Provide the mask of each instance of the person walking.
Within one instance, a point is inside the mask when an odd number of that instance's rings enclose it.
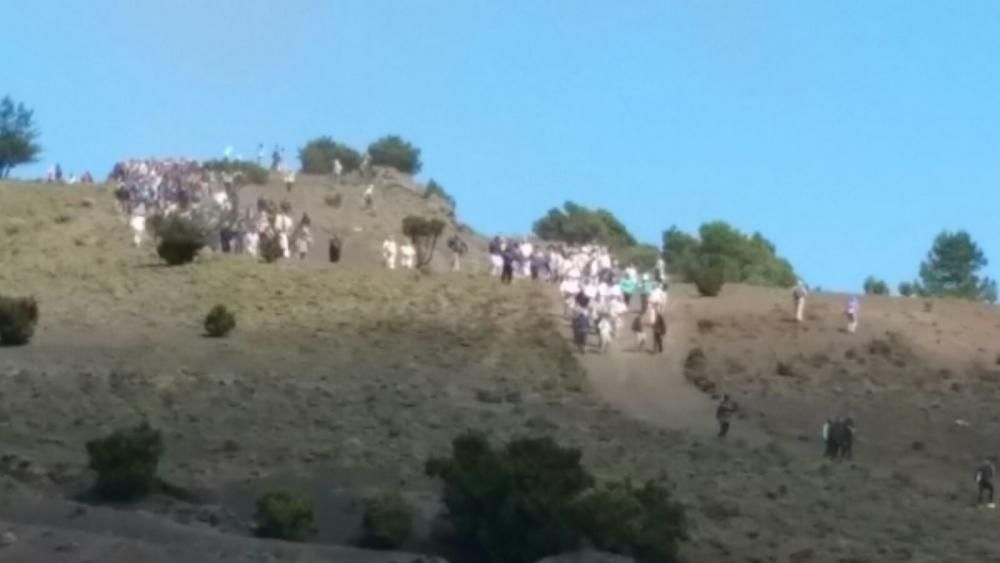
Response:
[[[501,282],[505,284],[511,284],[513,279],[513,275],[515,256],[513,248],[509,247],[504,249],[501,256],[502,260],[502,265]]]
[[[396,270],[396,259],[398,247],[394,237],[388,237],[383,243],[382,248],[383,260],[386,268],[390,270]]]
[[[374,184],[369,184],[363,194],[363,201],[365,210],[370,211],[374,211],[374,204],[373,200]]]
[[[667,331],[667,327],[663,313],[659,311],[656,311],[653,326],[653,335],[654,353],[658,354],[662,354],[664,350],[663,341]]]
[[[286,189],[286,193],[291,193],[295,180],[295,171],[290,168],[285,172],[284,179]]]
[[[452,270],[456,272],[460,270],[462,256],[467,252],[468,248],[467,244],[456,234],[448,240],[448,247],[452,254]]]
[[[717,437],[724,438],[728,433],[732,417],[736,409],[728,394],[725,394],[717,408],[716,412],[716,416],[720,429]]]
[[[643,322],[643,316],[641,312],[635,316],[631,326],[636,342],[636,351],[644,351],[646,340],[645,328]]]
[[[804,313],[806,298],[808,295],[808,290],[804,282],[799,278],[793,290],[793,296],[796,322],[802,322],[804,318]]]
[[[995,509],[993,480],[995,473],[995,456],[986,456],[980,463],[976,471],[975,477],[978,489],[977,504],[982,505],[984,493],[986,493],[986,506],[991,509]]]
[[[852,334],[856,332],[857,328],[860,309],[860,302],[857,296],[852,296],[849,302],[846,310],[847,324],[847,332]]]

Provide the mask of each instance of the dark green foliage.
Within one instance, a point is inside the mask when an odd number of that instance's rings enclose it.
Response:
[[[236,322],[235,315],[224,306],[220,304],[213,307],[204,320],[204,327],[207,335],[218,338],[227,336],[236,326]]]
[[[421,150],[398,136],[392,135],[383,137],[370,145],[367,150],[373,165],[390,167],[407,174],[414,175],[420,172],[422,165],[420,157]]]
[[[255,520],[257,524],[255,532],[258,537],[271,538],[300,542],[306,540],[315,534],[313,506],[311,500],[300,494],[283,491],[275,491],[266,494],[259,498],[256,504]]]
[[[397,549],[406,543],[412,535],[415,510],[399,493],[388,493],[365,499],[361,543],[364,547],[389,550]]]
[[[268,263],[273,263],[284,257],[284,252],[281,246],[279,236],[276,234],[267,235],[262,233],[259,240],[259,252],[264,261]]]
[[[428,460],[426,468],[428,475],[443,480],[443,502],[462,546],[476,562],[529,563],[547,556],[571,550],[578,545],[579,533],[573,518],[573,501],[592,484],[591,476],[580,463],[580,450],[561,448],[549,438],[513,440],[500,450],[495,449],[481,433],[467,432],[453,440],[451,457]]]
[[[118,501],[138,499],[152,491],[156,483],[156,472],[159,460],[164,451],[161,433],[144,422],[134,428],[118,430],[104,438],[89,441],[86,446],[89,457],[89,467],[97,473],[97,480],[94,491],[103,499]]]
[[[637,487],[628,480],[608,483],[584,494],[575,504],[576,518],[583,533],[598,550],[630,556],[641,563],[672,563],[676,561],[678,543],[687,537],[687,522],[683,506],[673,500],[669,488],[663,483],[649,480],[641,487]]]
[[[33,110],[28,109],[23,103],[16,103],[9,96],[5,96],[0,102],[0,179],[8,177],[11,171],[15,166],[32,163],[37,160],[37,156],[41,151],[41,147],[35,142],[39,135],[33,119]]]
[[[202,164],[208,170],[220,172],[226,172],[234,176],[235,183],[240,185],[244,184],[267,185],[269,178],[269,170],[250,161],[230,159],[209,160]]]
[[[39,309],[35,298],[14,298],[0,296],[0,345],[7,346],[18,346],[27,344],[32,338],[39,315]]]
[[[423,268],[431,262],[437,241],[443,231],[445,226],[444,222],[438,219],[429,219],[412,215],[404,218],[402,222],[402,231],[411,241],[417,253],[417,266]]]
[[[889,295],[890,292],[887,284],[882,280],[878,279],[873,276],[869,276],[864,282],[863,288],[866,295]]]
[[[707,297],[714,297],[719,295],[726,281],[724,264],[718,260],[707,260],[693,275],[693,281],[701,295]]]
[[[343,198],[341,194],[337,193],[338,194],[329,195],[324,198],[325,203],[329,206],[335,208],[340,208],[342,204]]]
[[[453,196],[452,196],[445,190],[443,186],[436,182],[436,181],[432,179],[427,183],[424,195],[424,197],[428,199],[433,196],[436,196],[446,202],[453,210],[456,206],[456,202]]]
[[[546,216],[534,223],[533,232],[540,238],[546,241],[556,241],[571,244],[580,244],[599,243],[614,249],[626,248],[636,245],[636,240],[623,224],[610,212],[604,209],[590,209],[567,200],[562,209],[556,208],[551,209]]]
[[[154,233],[158,241],[157,250],[158,255],[169,265],[174,266],[192,262],[199,252],[206,244],[206,236],[203,230],[193,221],[175,215],[163,218],[154,223],[155,227]]]
[[[790,263],[776,254],[775,246],[758,232],[748,236],[723,222],[714,222],[701,225],[698,239],[673,227],[663,234],[663,249],[664,257],[671,272],[688,282],[697,282],[696,278],[703,275],[705,261],[710,261],[722,269],[724,282],[771,286],[789,287],[795,284],[797,277]]]
[[[987,266],[988,262],[982,250],[966,231],[949,232],[945,231],[937,236],[925,261],[921,263],[919,272],[920,284],[916,286],[916,292],[925,297],[946,297],[985,301],[992,303],[997,300],[997,287],[995,281],[987,277],[980,277],[979,273]]]
[[[901,282],[898,286],[898,291],[901,296],[906,297],[910,297],[916,295],[916,288],[914,283],[908,282]]]
[[[299,152],[303,173],[312,174],[329,174],[333,172],[333,164],[335,159],[339,160],[343,168],[344,174],[357,170],[360,166],[362,158],[360,153],[354,149],[346,145],[338,143],[328,136],[324,136],[309,141]]]
[[[649,271],[654,269],[657,261],[660,256],[660,251],[654,245],[641,244],[618,249],[615,254],[620,263],[626,265],[633,265],[641,271]]]

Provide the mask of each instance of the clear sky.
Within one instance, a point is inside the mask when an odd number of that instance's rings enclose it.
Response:
[[[744,230],[764,232],[811,284],[852,291],[872,272],[894,284],[912,278],[937,231],[966,228],[993,260],[988,273],[1000,274],[1000,230],[996,221],[1000,175],[1000,1],[798,1],[382,0],[1,0],[4,58],[0,90],[34,107],[46,151],[40,164],[15,170],[15,175],[38,175],[57,160],[66,171],[106,174],[115,160],[134,155],[218,157],[228,144],[250,157],[259,142],[284,144],[292,155],[310,137],[325,134],[361,148],[383,134],[398,133],[423,149],[424,178],[434,177],[457,197],[459,217],[484,233],[525,232],[547,209],[568,199],[613,210],[642,240],[658,243],[663,229],[673,224],[690,231],[706,220],[723,219]]]

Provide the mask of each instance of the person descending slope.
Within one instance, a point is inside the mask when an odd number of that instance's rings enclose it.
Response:
[[[725,394],[722,399],[716,410],[716,416],[720,429],[717,437],[724,438],[728,433],[732,417],[736,410],[736,406],[731,400],[728,394]]]
[[[995,456],[987,456],[981,462],[976,471],[975,476],[978,488],[977,504],[983,504],[983,494],[987,492],[987,502],[986,506],[991,509],[995,509],[994,496],[993,478],[995,474]]]
[[[847,325],[847,332],[852,334],[856,332],[858,324],[858,320],[860,309],[860,301],[856,296],[852,296],[846,309]]]
[[[447,245],[452,254],[452,270],[458,272],[461,267],[461,257],[467,252],[468,248],[467,244],[455,233],[448,241]]]
[[[806,298],[808,295],[808,290],[804,282],[800,278],[793,289],[793,296],[795,312],[795,318],[796,322],[802,322],[804,318],[804,313]]]

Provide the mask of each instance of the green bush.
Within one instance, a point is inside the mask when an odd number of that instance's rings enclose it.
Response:
[[[121,501],[139,498],[152,491],[156,483],[156,470],[164,449],[161,433],[144,422],[134,428],[118,430],[105,438],[92,440],[86,444],[89,460],[89,467],[97,473],[95,492],[103,499]]]
[[[204,320],[204,327],[207,335],[218,338],[227,336],[236,326],[236,322],[235,315],[224,306],[220,304],[213,307]]]
[[[39,309],[35,298],[13,298],[0,296],[0,345],[7,346],[18,346],[27,344],[32,338],[39,315]]]
[[[592,478],[582,465],[580,450],[561,448],[549,438],[516,439],[497,451],[482,434],[468,432],[453,440],[451,457],[430,459],[425,466],[428,475],[443,480],[443,501],[458,539],[472,560],[511,563],[530,563],[545,557],[574,549],[579,544],[579,534],[573,519],[573,500],[592,484]]]
[[[718,296],[722,289],[726,278],[724,268],[718,263],[709,262],[701,267],[694,276],[694,282],[700,294],[706,297],[713,297]]]
[[[442,233],[445,226],[444,222],[438,219],[429,219],[412,215],[404,218],[402,222],[402,231],[411,241],[417,253],[417,266],[422,268],[431,263],[438,238]]]
[[[641,487],[636,487],[629,480],[605,484],[586,493],[575,503],[576,518],[582,532],[598,550],[625,555],[644,563],[674,563],[677,559],[677,550],[679,542],[687,537],[687,522],[683,506],[673,501],[669,488],[660,482],[648,481]]]
[[[361,542],[364,547],[375,549],[397,549],[406,543],[412,535],[415,510],[399,493],[387,493],[365,500]]]
[[[267,185],[269,178],[269,170],[250,161],[236,160],[232,159],[209,160],[203,163],[204,168],[211,171],[223,172],[227,172],[233,175],[237,184],[244,184]]]
[[[865,293],[869,295],[888,295],[890,292],[887,284],[882,280],[878,279],[873,276],[869,276],[864,282],[863,287]]]
[[[338,159],[341,163],[344,174],[359,169],[362,158],[360,153],[351,147],[338,143],[328,136],[324,136],[309,141],[299,152],[303,173],[312,174],[332,174],[334,160]]]
[[[342,194],[338,193],[333,195],[329,195],[324,198],[325,203],[329,206],[335,208],[340,208],[342,204],[343,199]]]
[[[255,532],[258,537],[273,538],[291,541],[304,541],[315,534],[313,506],[311,501],[303,495],[284,491],[275,491],[266,494],[259,498],[256,504],[255,520],[257,524]]]
[[[456,201],[452,195],[448,193],[442,185],[432,179],[427,183],[424,195],[424,199],[430,199],[433,195],[444,201],[453,209],[456,207]]]
[[[266,263],[273,263],[284,257],[284,252],[281,246],[278,234],[268,235],[261,234],[259,241],[259,253]]]
[[[193,221],[175,215],[158,220],[155,224],[156,229],[154,233],[158,241],[157,250],[158,255],[169,265],[174,266],[192,262],[199,252],[206,244],[206,236],[203,230]]]
[[[775,245],[758,232],[748,235],[723,222],[717,221],[702,224],[696,237],[672,227],[663,234],[663,255],[671,275],[689,282],[695,282],[706,261],[710,260],[721,267],[724,277],[723,282],[782,287],[790,287],[796,284],[797,277],[790,263],[777,255]]]
[[[383,137],[370,145],[367,150],[373,165],[390,167],[407,174],[414,175],[420,172],[422,164],[420,157],[420,150],[398,136],[392,135]]]
[[[917,290],[915,284],[910,282],[901,282],[898,286],[898,291],[901,296],[905,297],[909,297],[913,296],[917,294]]]

